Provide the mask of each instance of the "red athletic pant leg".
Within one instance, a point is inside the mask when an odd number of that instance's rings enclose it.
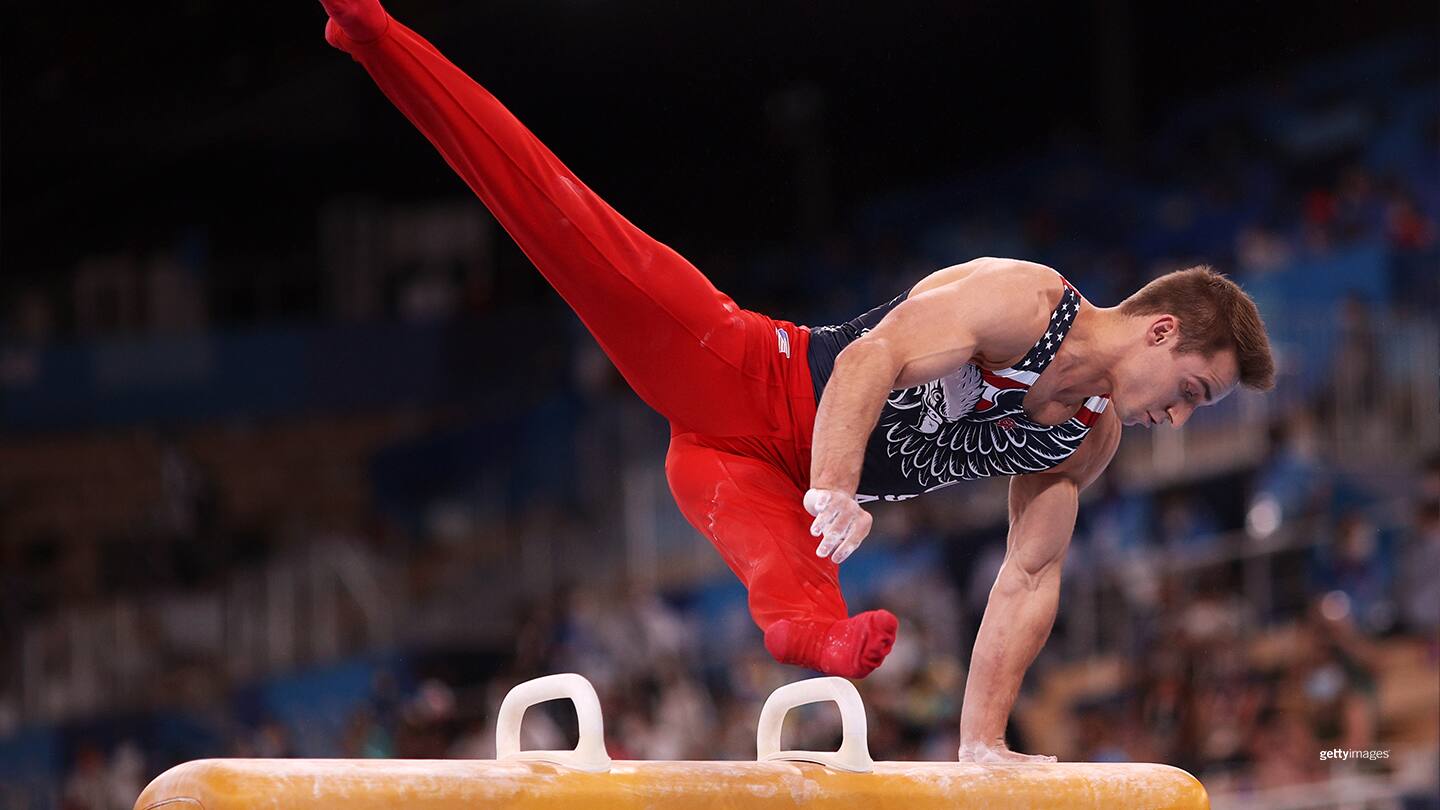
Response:
[[[685,519],[714,545],[726,563],[746,587],[751,616],[763,631],[779,620],[836,621],[847,618],[847,608],[840,589],[837,564],[814,553],[818,541],[808,531],[813,519],[802,506],[803,490],[773,464],[706,445],[703,437],[678,433],[673,436],[666,461],[667,480]]]
[[[586,326],[636,393],[663,416],[690,429],[716,435],[750,435],[773,432],[778,426],[770,399],[785,392],[784,382],[755,371],[769,361],[754,355],[775,352],[776,333],[756,328],[758,315],[741,310],[679,254],[643,233],[594,194],[490,94],[413,31],[391,18],[382,36],[372,42],[356,43],[332,26],[328,36],[364,66],[387,97],[424,134],[479,197]]]
[[[667,478],[684,516],[713,544],[747,589],[751,616],[764,633],[765,648],[779,661],[849,678],[863,678],[880,665],[893,647],[898,625],[896,616],[880,609],[848,617],[835,563],[815,555],[816,539],[808,533],[812,518],[801,505],[802,485],[766,457],[765,447],[741,447],[746,444],[678,432],[673,433],[666,465]]]
[[[499,102],[412,31],[391,18],[379,39],[358,44],[332,26],[326,35],[365,67],[382,91],[439,150],[583,322],[638,395],[672,422],[676,432],[667,461],[667,477],[684,514],[715,546],[749,591],[751,615],[767,634],[767,647],[782,660],[860,678],[881,661],[894,637],[894,619],[865,614],[848,621],[834,563],[816,556],[800,485],[806,480],[814,404],[805,355],[808,334],[800,327],[740,309],[680,255],[640,231],[591,192]],[[716,437],[743,437],[744,452],[704,444]],[[788,619],[797,628],[772,635],[770,629],[786,627]]]

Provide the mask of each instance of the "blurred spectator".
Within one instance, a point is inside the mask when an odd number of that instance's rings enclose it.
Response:
[[[1159,535],[1164,548],[1174,556],[1184,557],[1200,555],[1214,548],[1220,534],[1219,523],[1211,509],[1200,499],[1186,492],[1170,492],[1161,498],[1159,508]]]
[[[1334,202],[1334,218],[1333,229],[1339,241],[1346,243],[1357,241],[1380,230],[1383,219],[1383,205],[1375,191],[1373,178],[1363,166],[1350,166],[1341,173]]]
[[[1318,545],[1315,549],[1312,575],[1314,593],[1342,594],[1346,598],[1349,619],[1368,633],[1381,633],[1390,629],[1396,618],[1394,597],[1395,573],[1394,553],[1388,538],[1363,511],[1354,510],[1340,517],[1331,543]]]
[[[290,731],[282,721],[273,718],[264,720],[253,733],[249,756],[261,758],[286,758],[298,756]]]
[[[445,682],[432,678],[421,683],[415,694],[401,710],[394,733],[395,757],[410,759],[436,759],[445,757],[453,731],[451,726],[455,718],[456,700],[452,689]]]
[[[1196,753],[1206,773],[1239,771],[1251,766],[1251,752],[1247,750],[1248,743],[1259,733],[1262,713],[1269,702],[1269,693],[1259,675],[1248,671],[1248,666],[1242,665],[1230,674],[1200,685],[1196,693],[1196,713],[1205,720],[1199,727]]]
[[[209,581],[222,572],[229,561],[226,557],[225,540],[219,533],[220,509],[219,494],[213,479],[205,469],[180,442],[172,440],[163,440],[160,454],[160,498],[155,507],[155,529],[175,548],[176,575],[185,581],[199,583]]]
[[[1383,428],[1386,416],[1377,409],[1383,392],[1382,366],[1372,315],[1371,304],[1358,294],[1353,293],[1346,296],[1340,306],[1337,320],[1338,328],[1336,348],[1331,360],[1330,410],[1327,414],[1340,434],[1357,443],[1379,443],[1378,429]]]
[[[1264,541],[1273,535],[1285,522],[1322,508],[1330,485],[1325,465],[1320,457],[1318,436],[1314,419],[1309,409],[1301,407],[1273,422],[1269,430],[1271,452],[1257,473],[1247,516],[1247,531],[1256,541]]]
[[[61,805],[62,810],[129,810],[142,789],[145,781],[145,765],[143,753],[135,741],[125,740],[115,747],[108,759],[102,748],[92,743],[82,743],[77,749],[73,768],[63,787]]]
[[[1418,497],[1422,503],[1440,502],[1440,456],[1432,456],[1425,464],[1420,479]]]
[[[1372,749],[1376,747],[1378,726],[1378,684],[1375,674],[1375,651],[1370,641],[1363,637],[1354,622],[1348,598],[1342,592],[1331,592],[1316,602],[1302,628],[1301,645],[1294,663],[1286,673],[1280,691],[1282,708],[1303,719],[1309,732],[1321,747],[1328,745],[1346,749]]]
[[[1385,213],[1385,231],[1390,243],[1397,251],[1419,253],[1432,248],[1436,243],[1436,223],[1422,212],[1412,194],[1401,192],[1394,195]]]
[[[1421,502],[1416,508],[1411,532],[1401,556],[1398,599],[1405,626],[1412,632],[1433,638],[1440,629],[1440,498]]]
[[[138,796],[145,786],[147,780],[145,756],[139,745],[134,740],[126,740],[119,744],[111,754],[109,772],[109,783],[113,806],[121,810],[133,806],[134,797]]]
[[[1099,500],[1085,508],[1093,552],[1102,563],[1121,562],[1128,558],[1144,554],[1147,549],[1152,547],[1154,532],[1153,499],[1150,493],[1121,486],[1118,471],[1111,470],[1100,478],[1101,495]]]
[[[1249,746],[1249,754],[1254,763],[1253,787],[1261,789],[1294,786],[1318,781],[1326,775],[1317,756],[1322,744],[1302,717],[1282,710],[1275,710],[1263,715]]]
[[[72,769],[64,784],[61,810],[111,810],[116,806],[112,804],[104,752],[93,744],[84,744],[76,752]]]
[[[1236,237],[1235,249],[1237,269],[1242,277],[1252,278],[1287,267],[1292,260],[1292,249],[1290,243],[1280,234],[1259,225],[1243,227]]]
[[[347,724],[340,745],[341,755],[346,758],[388,758],[394,755],[393,741],[387,729],[377,722],[373,713],[367,708],[358,708],[351,716]]]

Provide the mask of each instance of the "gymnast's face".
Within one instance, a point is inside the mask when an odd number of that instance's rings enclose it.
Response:
[[[1201,352],[1179,352],[1174,349],[1179,341],[1179,324],[1173,316],[1161,315],[1150,318],[1144,337],[1117,367],[1111,397],[1123,424],[1149,427],[1167,423],[1179,427],[1186,422],[1198,407],[1216,403],[1232,392],[1238,383],[1239,373],[1237,358],[1233,351],[1225,350],[1208,357]]]

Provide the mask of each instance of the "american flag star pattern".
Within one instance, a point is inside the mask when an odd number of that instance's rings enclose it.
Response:
[[[1022,360],[1014,368],[1039,374],[1045,369],[1054,358],[1064,338],[1072,326],[1080,304],[1080,297],[1073,287],[1066,285],[1059,303],[1053,312],[1045,332]]]

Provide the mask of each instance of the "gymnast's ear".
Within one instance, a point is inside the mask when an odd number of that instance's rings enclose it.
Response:
[[[1146,342],[1147,346],[1168,345],[1172,347],[1178,343],[1178,336],[1179,322],[1175,316],[1168,314],[1161,314],[1153,317],[1146,331]]]

